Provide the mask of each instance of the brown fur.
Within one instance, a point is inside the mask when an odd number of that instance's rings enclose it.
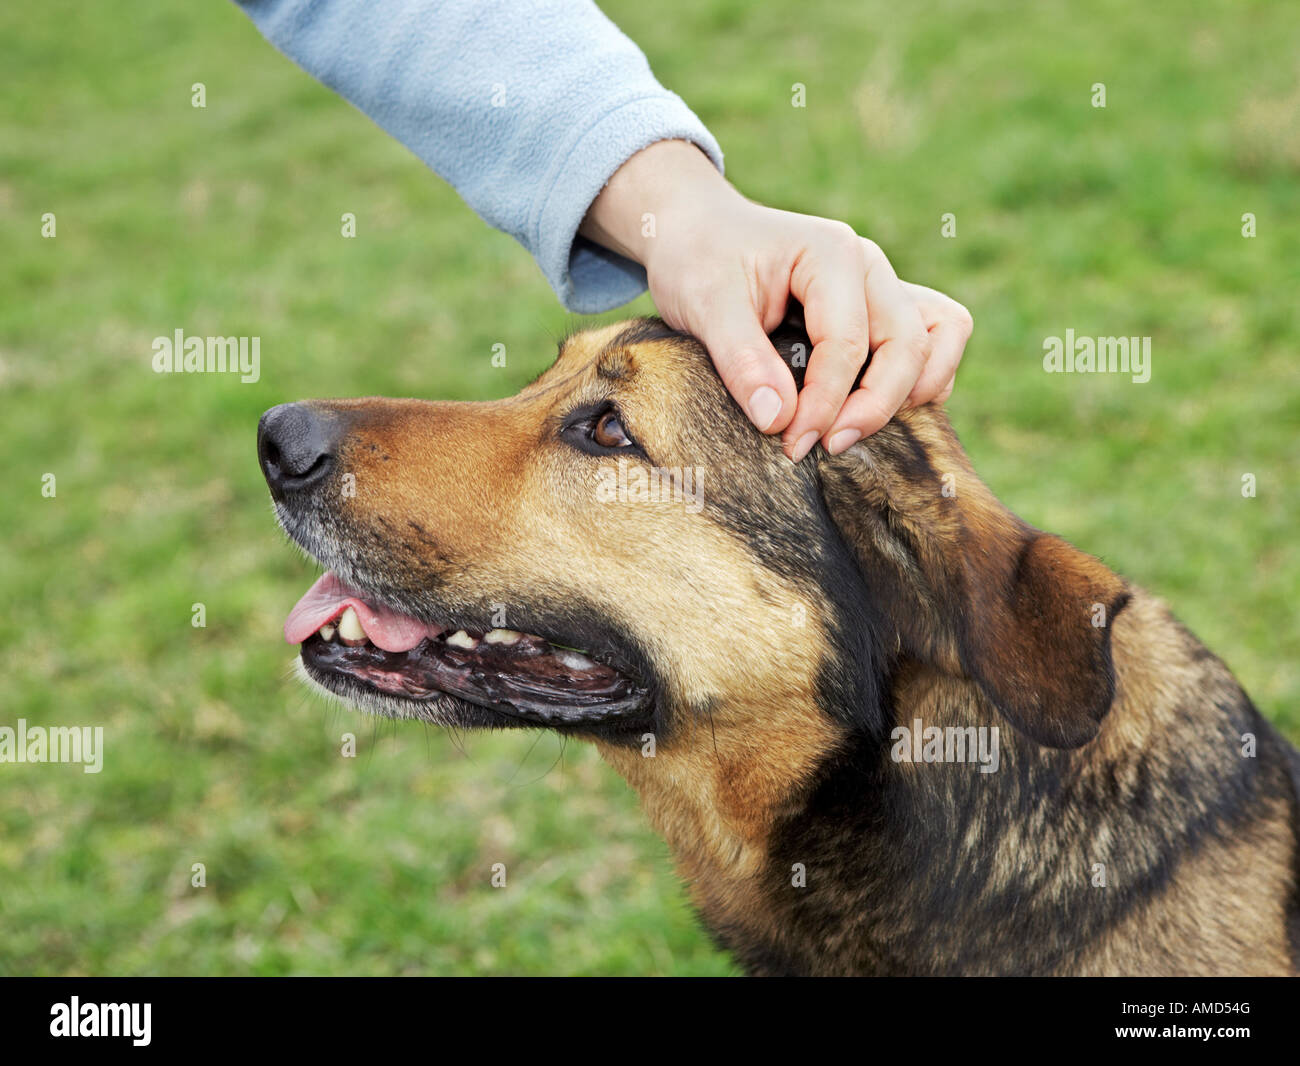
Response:
[[[1296,965],[1297,799],[1289,747],[1263,721],[1225,668],[1153,600],[1092,557],[1012,516],[979,480],[939,408],[912,409],[840,458],[818,452],[795,467],[731,405],[699,345],[652,320],[608,327],[569,339],[554,367],[514,398],[479,405],[387,400],[336,401],[314,409],[345,425],[338,470],[355,475],[355,498],[329,495],[280,516],[296,539],[345,576],[414,615],[465,624],[504,602],[511,617],[603,635],[655,682],[654,712],[628,728],[580,729],[639,793],[711,930],[752,973],[1293,973]],[[596,503],[592,479],[616,459],[585,453],[560,438],[571,411],[614,403],[641,451],[633,464],[704,467],[702,509],[646,502]],[[1002,767],[987,776],[968,764],[899,762],[889,757],[892,729],[920,718],[926,726],[999,727]],[[474,707],[378,706],[383,712],[475,726]],[[789,329],[773,338],[787,355],[807,339]],[[1242,757],[1243,733],[1258,737],[1258,755]]]

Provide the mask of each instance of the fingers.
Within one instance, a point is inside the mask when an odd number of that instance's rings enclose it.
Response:
[[[949,393],[971,326],[969,313],[939,292],[901,282],[882,250],[842,223],[776,211],[742,199],[704,213],[685,244],[662,238],[646,266],[652,294],[666,322],[700,337],[731,394],[760,432],[781,433],[784,452],[797,463],[820,441],[830,454],[838,454],[885,424],[902,405],[941,400]],[[804,322],[813,347],[799,392],[792,374],[767,337],[792,295],[802,303]]]
[[[872,363],[863,379],[863,386],[847,398],[825,443],[828,452],[833,455],[840,454],[859,440],[877,431],[888,422],[903,404],[919,375],[919,359],[911,357],[904,346],[891,341],[877,349]]]
[[[794,417],[782,438],[786,453],[793,462],[800,461],[832,425],[867,358],[870,336],[868,304],[862,281],[866,270],[860,240],[849,227],[828,227],[819,245],[802,255],[791,273],[790,290],[803,303],[806,328],[813,345]]]
[[[866,267],[865,296],[870,315],[872,360],[857,391],[847,398],[823,439],[824,446],[832,455],[841,453],[860,439],[879,430],[904,403],[921,377],[930,356],[931,337],[926,329],[915,300],[899,280],[887,258],[874,243],[863,239]]]
[[[797,392],[791,371],[774,349],[759,320],[758,314],[742,289],[738,293],[726,295],[703,317],[709,326],[699,334],[725,386],[754,425],[765,434],[779,432],[787,426],[796,409]]]
[[[905,399],[905,405],[910,407],[919,406],[932,401],[946,399],[951,393],[957,369],[963,354],[965,345],[970,335],[969,330],[964,330],[955,322],[941,320],[930,326],[928,330],[931,341],[931,350],[929,358],[920,376]]]
[[[923,320],[931,339],[930,356],[920,377],[906,400],[906,406],[919,406],[931,401],[942,403],[951,395],[955,382],[955,375],[973,328],[973,319],[966,308],[942,293],[926,287],[903,282],[904,288],[915,297]]]

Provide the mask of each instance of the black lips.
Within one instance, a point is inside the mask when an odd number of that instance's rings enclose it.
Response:
[[[324,640],[317,633],[300,646],[303,663],[321,672],[346,675],[389,695],[415,700],[435,700],[445,694],[544,726],[602,723],[615,719],[641,717],[651,704],[650,692],[613,668],[599,663],[576,667],[565,663],[563,651],[537,638],[525,637],[513,645],[491,645],[480,642],[473,650],[447,644],[445,636],[426,640],[407,652],[387,652],[371,644],[355,646]]]

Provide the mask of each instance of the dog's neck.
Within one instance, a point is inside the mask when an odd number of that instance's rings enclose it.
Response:
[[[788,954],[790,892],[799,892],[809,877],[825,877],[822,858],[794,850],[780,855],[773,849],[796,827],[795,835],[831,830],[834,813],[815,810],[811,802],[828,784],[828,766],[851,767],[850,777],[863,772],[858,761],[865,750],[886,751],[885,712],[878,698],[855,714],[842,707],[832,716],[808,689],[764,690],[732,705],[713,703],[703,716],[687,717],[653,748],[597,741],[602,756],[636,789],[653,827],[665,838],[701,916],[717,940],[734,952],[751,972],[799,972],[805,965]],[[869,810],[871,785],[880,775],[868,771],[861,781],[859,813]],[[871,743],[863,748],[864,736],[844,723],[854,719],[873,723]],[[759,958],[748,957],[742,944],[770,943],[770,952]],[[858,680],[857,692],[879,692],[878,679]],[[853,847],[871,847],[855,826]],[[897,891],[873,877],[880,891]]]
[[[817,705],[747,708],[745,728],[722,727],[662,745],[652,759],[633,748],[602,744],[602,754],[639,792],[653,825],[667,840],[705,923],[745,969],[754,974],[826,973],[889,974],[1169,972],[1168,951],[1186,969],[1207,929],[1252,940],[1246,952],[1265,973],[1286,965],[1280,934],[1248,911],[1250,894],[1223,871],[1203,871],[1206,888],[1182,901],[1179,920],[1154,939],[1142,924],[1141,907],[1197,835],[1220,831],[1205,821],[1196,796],[1175,793],[1182,765],[1152,763],[1144,731],[1174,732],[1193,689],[1227,675],[1219,665],[1159,706],[1118,707],[1090,755],[1042,748],[1005,724],[1000,729],[998,770],[981,773],[981,762],[911,762],[898,758],[894,727],[988,727],[1000,720],[975,683],[907,659],[891,669],[882,706],[862,710],[885,715],[885,730],[840,728]],[[1214,771],[1235,804],[1216,812],[1216,825],[1236,827],[1241,871],[1270,861],[1279,894],[1288,875],[1286,813],[1252,808],[1253,773],[1278,771],[1228,753]],[[1231,734],[1268,729],[1234,685],[1221,703],[1222,728]],[[1147,684],[1136,635],[1131,652],[1131,686]],[[1161,819],[1141,818],[1142,805],[1163,794]],[[1198,751],[1194,738],[1182,737],[1170,757]],[[1014,928],[1040,930],[1022,943]],[[732,720],[725,707],[717,707],[718,723]]]
[[[980,774],[978,765],[935,766],[894,761],[890,733],[895,726],[987,726],[992,712],[975,684],[905,659],[892,670],[882,703],[860,709],[863,729],[834,725],[814,699],[768,707],[746,705],[743,717],[715,706],[713,727],[706,721],[660,745],[651,757],[634,747],[600,743],[601,754],[637,791],[655,829],[668,843],[701,917],[713,935],[752,974],[866,973],[905,974],[933,972],[935,929],[946,928],[954,973],[970,960],[960,942],[964,908],[984,906],[990,862],[1007,885],[1015,884],[1030,856],[1018,854],[997,801],[980,798],[996,774]],[[989,846],[992,854],[966,853]]]
[[[721,703],[710,708],[703,718],[692,719],[652,749],[597,741],[602,756],[637,790],[651,823],[671,847],[677,865],[706,921],[717,930],[731,913],[759,913],[769,908],[762,895],[770,862],[769,843],[781,820],[798,814],[804,794],[828,755],[844,742],[844,730],[830,722],[813,699],[790,692],[774,699],[772,706],[747,705],[743,718]]]

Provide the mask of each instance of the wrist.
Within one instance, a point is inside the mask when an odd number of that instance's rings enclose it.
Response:
[[[579,231],[583,236],[648,268],[662,230],[691,226],[694,215],[715,211],[725,200],[744,200],[714,166],[705,153],[691,142],[676,140],[658,141],[633,155],[616,171],[589,209]]]

